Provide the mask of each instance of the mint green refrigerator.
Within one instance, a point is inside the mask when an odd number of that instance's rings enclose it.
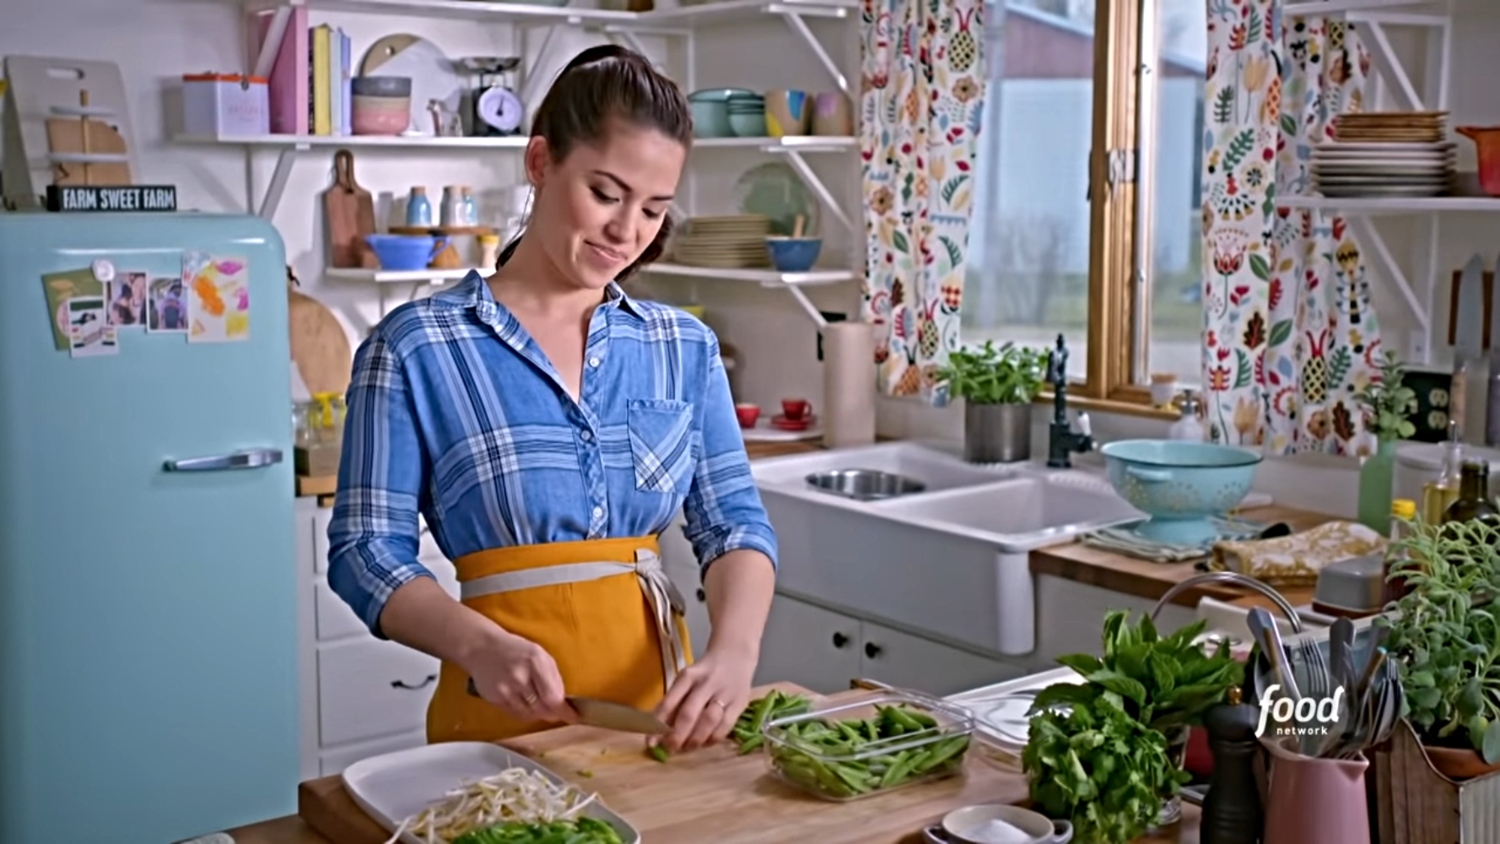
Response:
[[[298,759],[293,491],[285,255],[277,231],[259,218],[208,214],[0,214],[0,842],[29,844],[160,844],[295,811]]]

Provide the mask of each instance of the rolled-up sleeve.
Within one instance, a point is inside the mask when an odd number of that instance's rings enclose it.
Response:
[[[720,354],[718,342],[709,343],[708,380],[702,405],[702,445],[692,485],[684,505],[685,533],[703,570],[723,554],[739,549],[753,549],[766,554],[774,565],[779,567],[777,538],[753,479]]]
[[[356,355],[346,401],[346,413],[337,493],[329,531],[328,583],[377,637],[384,638],[379,622],[385,604],[397,588],[418,577],[433,576],[419,561],[419,502],[426,472],[413,405],[413,396],[399,357],[378,329],[361,346]]]

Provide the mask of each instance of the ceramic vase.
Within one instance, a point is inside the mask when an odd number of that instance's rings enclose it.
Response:
[[[1381,440],[1375,453],[1364,459],[1360,469],[1357,518],[1359,522],[1385,536],[1390,533],[1393,479],[1397,442],[1393,440]]]

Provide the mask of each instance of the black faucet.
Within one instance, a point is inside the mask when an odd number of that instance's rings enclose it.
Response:
[[[1048,458],[1047,466],[1057,468],[1071,468],[1071,454],[1087,452],[1093,449],[1094,445],[1090,432],[1087,414],[1079,413],[1079,431],[1074,431],[1067,414],[1067,373],[1066,368],[1068,353],[1063,334],[1059,333],[1054,348],[1048,351],[1046,376],[1054,391],[1054,410],[1053,419],[1049,426]]]

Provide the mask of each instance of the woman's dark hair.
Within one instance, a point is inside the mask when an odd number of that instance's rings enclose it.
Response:
[[[530,135],[545,138],[553,160],[562,161],[578,144],[598,142],[605,137],[613,120],[656,130],[690,149],[693,131],[690,106],[676,83],[658,71],[643,55],[615,44],[590,47],[573,58],[563,69],[536,110]],[[639,258],[619,274],[617,281],[628,279],[643,265],[658,260],[673,229],[671,216],[664,216],[658,233]],[[523,235],[516,235],[499,254],[497,268],[509,260]]]

